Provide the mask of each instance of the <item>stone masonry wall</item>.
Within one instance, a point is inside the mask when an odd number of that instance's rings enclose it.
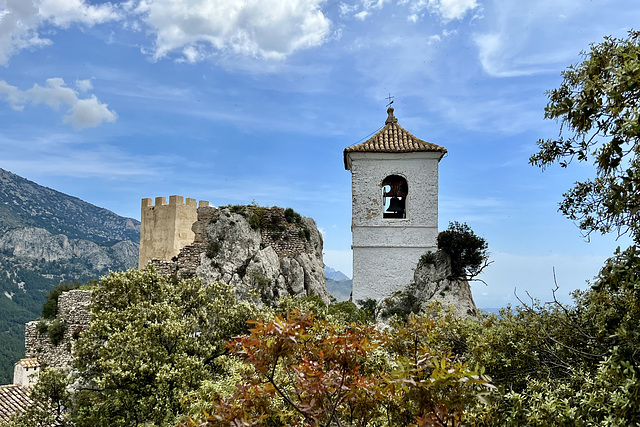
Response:
[[[63,321],[66,327],[62,341],[56,347],[52,344],[48,334],[38,332],[38,321],[29,322],[25,326],[25,351],[26,357],[36,357],[41,365],[55,366],[61,368],[70,368],[72,363],[72,356],[73,344],[79,332],[87,328],[90,322],[90,314],[89,307],[91,300],[91,290],[71,290],[60,295],[58,301],[58,310],[57,319]]]

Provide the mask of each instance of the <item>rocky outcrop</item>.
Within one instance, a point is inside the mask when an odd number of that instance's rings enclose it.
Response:
[[[389,315],[399,312],[425,312],[430,302],[439,301],[444,308],[453,307],[456,316],[462,317],[475,315],[477,310],[468,281],[464,279],[453,277],[451,271],[451,261],[449,256],[441,251],[427,253],[422,256],[415,270],[413,282],[409,283],[405,288],[383,302],[383,312]]]
[[[436,300],[441,302],[443,307],[453,306],[457,316],[462,316],[475,315],[476,311],[476,307],[468,281],[463,279],[453,278],[451,275],[451,261],[449,256],[441,251],[427,254],[422,257],[414,273],[414,280],[410,286],[423,309],[428,303]]]
[[[285,209],[275,207],[269,208],[254,206],[218,207],[198,207],[198,220],[192,228],[195,234],[194,244],[186,246],[172,262],[152,261],[160,272],[184,277],[199,276],[206,282],[222,281],[234,285],[238,298],[259,300],[270,303],[285,295],[298,296],[318,295],[326,303],[330,303],[330,296],[326,289],[322,253],[323,244],[321,235],[312,219],[302,217],[290,211],[285,216]]]

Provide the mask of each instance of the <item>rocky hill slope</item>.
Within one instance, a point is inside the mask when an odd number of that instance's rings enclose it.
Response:
[[[121,217],[110,211],[90,204],[79,199],[39,185],[0,168],[0,384],[11,383],[14,363],[24,354],[24,324],[40,315],[42,304],[48,291],[61,282],[85,281],[99,277],[109,270],[120,270],[137,266],[140,223],[134,219]]]
[[[181,277],[199,276],[206,282],[222,281],[234,285],[237,297],[270,304],[287,294],[294,297],[317,295],[326,303],[330,303],[330,296],[326,289],[322,251],[323,245],[322,237],[313,219],[302,217],[289,208],[250,206],[225,206],[217,208],[211,207],[198,207],[198,219],[193,226],[195,237],[194,243],[183,248],[173,261],[154,261],[158,270],[163,274]]]

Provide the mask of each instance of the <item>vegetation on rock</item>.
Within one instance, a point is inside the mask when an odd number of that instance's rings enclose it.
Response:
[[[452,278],[457,278],[470,280],[479,275],[488,264],[488,245],[485,239],[476,235],[466,223],[461,223],[457,222],[450,222],[448,229],[443,231],[438,234],[437,241],[438,249],[449,255],[451,262],[451,272]],[[428,259],[423,259],[422,262],[428,262]]]

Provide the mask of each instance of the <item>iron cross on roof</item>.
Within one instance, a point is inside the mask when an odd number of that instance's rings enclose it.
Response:
[[[394,101],[393,100],[394,97],[390,95],[390,92],[388,96],[388,97],[384,98],[386,99],[390,102],[387,105],[388,108],[391,104],[393,104]]]

